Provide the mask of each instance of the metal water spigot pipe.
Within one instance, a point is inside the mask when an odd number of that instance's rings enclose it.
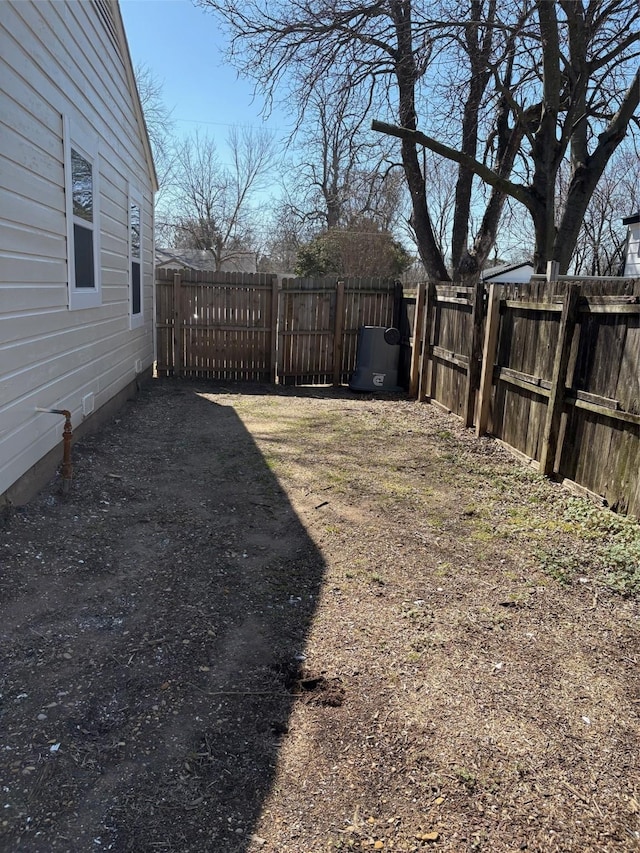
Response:
[[[60,409],[35,407],[37,412],[47,413],[59,415],[65,417],[65,423],[63,431],[63,459],[61,472],[62,478],[62,489],[64,494],[68,493],[70,489],[72,478],[71,447],[72,433],[71,414],[70,410]]]

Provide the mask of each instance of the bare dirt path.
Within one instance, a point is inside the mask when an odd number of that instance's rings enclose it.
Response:
[[[166,381],[154,382],[105,429],[74,447],[75,477],[71,497],[62,500],[55,481],[29,505],[0,520],[0,627],[2,666],[0,688],[0,851],[198,851],[294,853],[357,849],[409,851],[631,851],[640,849],[640,528],[567,494],[514,461],[491,440],[476,441],[453,417],[392,395],[377,399],[328,389],[282,389]]]

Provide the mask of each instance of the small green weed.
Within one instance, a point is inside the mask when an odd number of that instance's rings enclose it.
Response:
[[[633,519],[618,515],[581,498],[573,498],[568,500],[557,526],[558,530],[572,534],[583,542],[589,542],[587,561],[577,555],[559,553],[555,550],[539,551],[537,555],[545,572],[562,583],[569,583],[577,573],[585,570],[585,563],[596,572],[600,582],[623,595],[640,595],[640,524]]]
[[[537,556],[544,572],[563,585],[569,585],[578,570],[575,559],[571,557],[553,551],[551,552],[538,551]]]
[[[455,775],[462,783],[468,791],[472,791],[476,788],[477,779],[476,775],[464,767],[455,768]]]

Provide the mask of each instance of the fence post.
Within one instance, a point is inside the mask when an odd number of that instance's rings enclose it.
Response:
[[[342,371],[343,338],[344,320],[344,282],[339,280],[336,284],[335,315],[334,320],[333,372],[333,385],[337,386],[341,385]]]
[[[559,274],[559,262],[555,260],[547,261],[546,268],[546,276],[547,282],[557,282]]]
[[[277,276],[273,275],[272,280],[271,307],[271,326],[270,365],[270,380],[271,384],[276,384],[277,368],[278,340],[278,296],[279,292]]]
[[[466,385],[463,423],[465,427],[473,427],[475,407],[475,393],[479,386],[480,372],[480,361],[482,354],[482,330],[484,283],[480,280],[474,288],[472,312],[472,334]]]
[[[401,321],[403,294],[403,284],[399,281],[394,282],[394,295],[393,318],[393,326],[400,329],[402,320]]]
[[[277,324],[278,332],[277,355],[277,366],[276,371],[278,385],[286,384],[285,369],[285,340],[284,333],[286,325],[285,320],[285,306],[287,301],[286,288],[286,283],[290,280],[283,278],[281,284],[278,296],[278,317]]]
[[[182,377],[183,371],[182,344],[182,326],[183,322],[182,313],[181,273],[176,271],[173,278],[174,314],[174,339],[173,343],[174,355],[174,359],[173,370],[174,376]]]
[[[417,397],[419,388],[419,372],[423,342],[424,324],[424,319],[426,295],[426,286],[424,282],[419,283],[416,298],[416,305],[414,317],[414,323],[410,374],[409,395],[412,399]]]
[[[486,433],[492,392],[492,384],[498,339],[500,299],[500,285],[492,283],[489,291],[487,317],[482,357],[482,366],[479,391],[478,416],[476,427],[477,438]]]
[[[557,448],[560,424],[565,392],[567,372],[573,334],[575,328],[577,313],[577,305],[582,285],[578,283],[570,283],[564,297],[558,338],[555,355],[552,381],[542,441],[542,446],[539,466],[540,472],[549,476],[553,471]]]
[[[435,283],[430,281],[427,288],[424,319],[424,328],[423,343],[420,370],[420,377],[418,399],[421,403],[432,397],[432,371],[430,347],[431,345],[431,333],[434,313],[436,309],[437,292]]]

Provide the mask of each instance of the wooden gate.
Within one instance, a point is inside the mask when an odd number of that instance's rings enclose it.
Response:
[[[275,381],[277,300],[277,278],[271,275],[203,272],[188,270],[175,271],[158,269],[156,275],[157,369],[160,376],[175,375],[179,376],[236,380]]]
[[[283,279],[280,294],[278,372],[279,381],[284,384],[341,384],[348,381],[355,368],[358,330],[364,325],[385,326],[397,325],[402,294],[402,286],[390,279],[346,278],[336,282],[335,276],[322,279]]]

